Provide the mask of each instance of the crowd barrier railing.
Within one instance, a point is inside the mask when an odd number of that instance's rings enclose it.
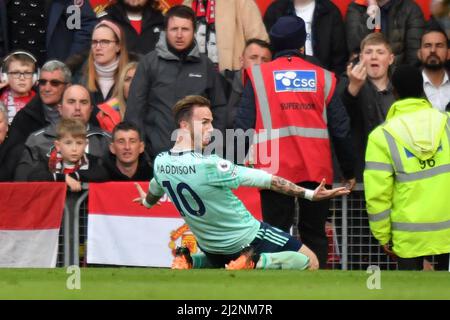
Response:
[[[364,270],[371,265],[378,265],[382,269],[396,269],[396,262],[385,254],[370,232],[365,206],[363,184],[357,184],[351,195],[332,199],[330,207],[330,218],[327,224],[327,233],[329,237],[329,259],[328,268],[347,270]],[[87,185],[82,193],[68,193],[63,220],[63,244],[60,248],[58,266],[79,265],[86,265],[86,253],[84,244],[87,236],[87,208],[88,192]],[[80,262],[80,252],[84,260]],[[293,234],[298,236],[294,227]]]

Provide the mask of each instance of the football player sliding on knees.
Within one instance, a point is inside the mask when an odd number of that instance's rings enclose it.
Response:
[[[201,150],[211,142],[213,116],[212,116],[210,101],[200,96],[187,96],[179,101],[174,107],[175,121],[178,125],[176,142],[171,150],[159,153],[154,160],[154,176],[149,185],[148,194],[136,183],[139,196],[134,201],[148,208],[152,207],[164,194],[168,195],[195,237],[201,253],[191,254],[187,248],[177,248],[172,265],[172,269],[209,268],[226,268],[230,270],[245,269],[318,269],[319,263],[316,254],[298,239],[283,231],[255,218],[231,190],[242,186],[269,189],[289,196],[305,198],[310,201],[318,201],[349,194],[350,190],[343,187],[332,189],[325,188],[325,178],[315,190],[309,190],[283,178],[260,170],[237,165],[214,154],[207,155]]]

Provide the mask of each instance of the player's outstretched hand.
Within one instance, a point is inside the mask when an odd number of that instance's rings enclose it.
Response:
[[[146,194],[140,185],[140,184],[135,182],[134,185],[135,185],[137,189],[139,194],[139,198],[137,198],[133,199],[133,202],[136,202],[142,204],[144,199],[146,198]]]
[[[312,201],[318,201],[328,199],[345,195],[348,195],[351,191],[344,187],[335,188],[333,189],[326,189],[325,184],[325,179],[322,179],[322,180],[320,184],[314,191],[314,195]]]
[[[147,197],[147,195],[140,185],[140,184],[135,182],[136,189],[137,189],[139,194],[139,198],[136,198],[131,201],[144,205],[144,199],[148,198]],[[155,201],[150,203],[160,206],[162,204],[158,201],[159,197],[154,199],[156,200]],[[147,201],[149,201],[148,199]]]

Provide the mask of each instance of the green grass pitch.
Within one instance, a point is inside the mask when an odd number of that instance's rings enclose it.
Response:
[[[198,299],[202,300],[213,299],[287,299],[439,299],[450,299],[450,272],[409,272],[381,271],[381,289],[368,290],[367,281],[371,275],[363,271],[323,271],[259,270],[230,271],[222,270],[191,270],[173,271],[168,269],[148,268],[81,268],[81,290],[70,290],[65,287],[70,276],[63,267],[58,269],[0,269],[0,299],[168,299]]]

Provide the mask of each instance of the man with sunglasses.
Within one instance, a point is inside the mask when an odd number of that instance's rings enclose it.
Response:
[[[22,109],[17,113],[12,122],[10,128],[7,143],[2,149],[0,155],[0,164],[7,166],[10,174],[6,179],[12,182],[15,168],[20,158],[24,148],[24,143],[30,134],[51,124],[55,124],[60,120],[60,115],[57,109],[57,105],[61,101],[64,90],[71,79],[71,72],[64,63],[57,60],[51,60],[44,64],[41,70],[38,82],[38,94]]]

